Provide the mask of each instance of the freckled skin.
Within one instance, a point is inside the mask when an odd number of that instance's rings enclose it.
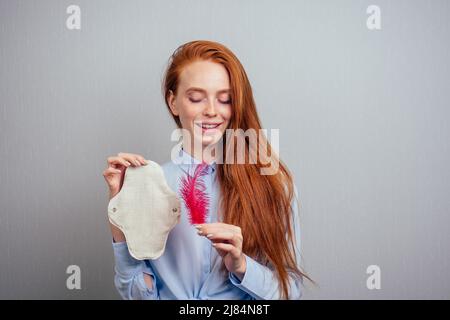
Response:
[[[220,64],[209,61],[196,61],[186,66],[181,73],[176,95],[172,93],[169,98],[169,103],[171,110],[174,115],[179,116],[183,129],[188,130],[192,137],[202,144],[203,147],[216,144],[221,138],[229,124],[231,116],[231,104],[226,102],[230,102],[230,94],[221,90],[230,89],[229,77],[225,67]],[[205,122],[221,123],[220,126],[208,133],[202,134],[200,128],[193,123],[200,121]],[[195,156],[200,156],[194,152],[190,152],[193,146],[191,140],[191,145],[183,144],[189,153]],[[191,88],[199,88],[204,90],[204,92],[188,91]]]

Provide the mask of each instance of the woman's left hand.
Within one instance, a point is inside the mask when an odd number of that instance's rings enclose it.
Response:
[[[196,226],[199,235],[206,237],[213,242],[213,245],[217,250],[220,256],[221,256],[228,271],[235,274],[241,281],[246,271],[246,260],[242,250],[243,238],[241,228],[237,226],[223,223],[210,223],[208,224],[201,224]]]

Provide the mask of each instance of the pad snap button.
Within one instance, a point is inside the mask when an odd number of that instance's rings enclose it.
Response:
[[[173,208],[172,210],[173,212],[177,212],[179,210],[177,208]]]

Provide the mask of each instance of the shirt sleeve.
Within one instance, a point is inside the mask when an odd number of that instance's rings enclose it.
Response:
[[[229,278],[232,283],[239,288],[244,291],[257,300],[277,300],[281,299],[281,291],[278,286],[279,282],[276,273],[273,268],[263,265],[247,255],[244,255],[246,260],[246,271],[241,281],[235,274],[229,272]],[[293,227],[295,243],[295,254],[298,268],[300,267],[301,259],[300,247],[301,249],[300,229],[298,213],[298,192],[296,187],[294,184],[294,197],[291,205],[292,209]],[[300,299],[302,295],[302,289],[303,281],[299,276],[289,272],[289,294],[288,299]]]
[[[116,288],[123,300],[154,300],[159,299],[157,287],[157,279],[150,265],[145,263],[145,261],[138,260],[132,257],[128,250],[127,242],[113,242],[112,243],[114,254],[115,264],[114,271],[115,269],[114,283]],[[144,273],[148,274],[152,277],[153,283],[153,288],[148,288],[144,279]]]

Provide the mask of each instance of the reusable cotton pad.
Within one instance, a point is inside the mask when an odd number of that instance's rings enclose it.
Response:
[[[155,162],[147,160],[148,164],[140,167],[128,167],[125,172],[123,185],[119,193],[110,199],[108,206],[108,213],[109,221],[123,232],[125,236],[130,254],[136,259],[140,260],[151,259],[157,259],[163,254],[169,233],[180,220],[181,209],[180,202],[175,192],[171,190],[167,183],[162,168]]]

